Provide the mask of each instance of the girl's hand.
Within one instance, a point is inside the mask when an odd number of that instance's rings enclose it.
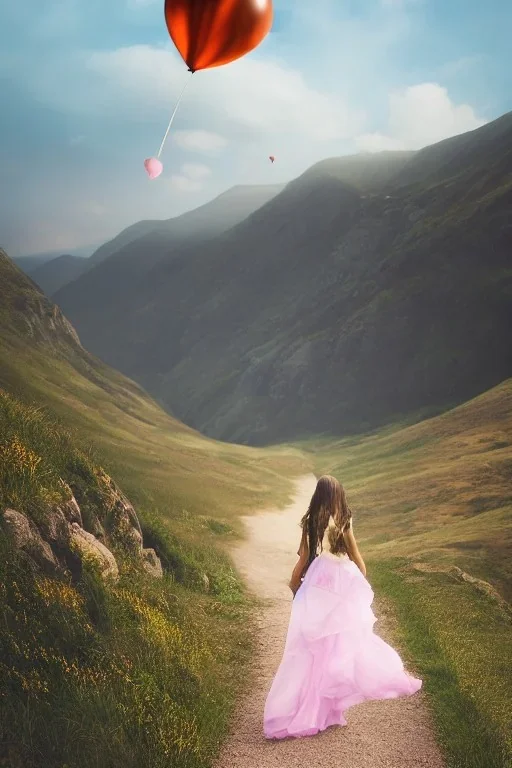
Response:
[[[295,598],[295,596],[302,583],[303,578],[308,562],[308,552],[307,541],[304,531],[299,548],[297,553],[299,557],[291,576],[289,586]]]

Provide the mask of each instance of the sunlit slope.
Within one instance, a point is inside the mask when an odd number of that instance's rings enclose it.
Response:
[[[419,560],[457,566],[477,577],[489,580],[505,595],[512,597],[512,381],[510,379],[486,393],[442,415],[414,425],[390,429],[358,439],[349,439],[333,442],[308,443],[309,449],[315,449],[316,468],[332,472],[346,484],[355,513],[358,536],[367,555],[381,559],[396,556],[405,556]]]
[[[60,312],[4,253],[0,251],[0,386],[25,400],[46,406],[68,426],[74,427],[78,435],[96,447],[107,466],[133,502],[177,520],[183,518],[183,512],[228,518],[236,512],[287,498],[292,486],[284,478],[302,471],[304,463],[298,450],[285,448],[263,451],[220,443],[203,437],[166,413],[139,386],[101,362],[82,348],[74,330]]]

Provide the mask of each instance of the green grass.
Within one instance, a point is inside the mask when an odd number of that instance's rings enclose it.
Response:
[[[512,599],[512,438],[512,379],[481,396],[446,413],[413,425],[398,425],[357,438],[349,438],[336,441],[319,439],[299,445],[305,450],[310,450],[317,473],[330,472],[343,481],[356,514],[356,530],[367,555],[375,559],[404,556],[427,562],[455,565],[481,579],[489,580],[505,600]]]
[[[24,405],[4,391],[0,389],[0,508],[12,507],[35,518],[41,517],[48,508],[65,500],[69,495],[61,481],[69,482],[82,508],[95,499],[99,501],[101,490],[90,450],[79,449],[73,443],[71,433],[50,419],[42,408]]]
[[[26,768],[89,768],[93,766],[169,766],[200,768],[209,765],[225,732],[234,699],[244,681],[243,674],[251,646],[251,607],[227,557],[204,539],[229,531],[215,519],[191,520],[203,533],[203,543],[176,536],[159,516],[146,514],[141,521],[146,546],[154,546],[161,558],[166,577],[161,581],[150,578],[127,556],[120,558],[121,578],[117,584],[104,584],[88,565],[72,580],[47,578],[13,550],[0,527],[0,764]],[[69,495],[61,480],[70,486],[82,509],[102,520],[106,503],[101,471],[92,452],[75,442],[72,434],[39,408],[28,407],[0,389],[0,508],[15,507],[39,525],[51,508]]]
[[[512,594],[512,380],[507,381],[485,394],[450,411],[414,425],[400,424],[374,433],[334,441],[320,438],[302,443],[300,447],[311,452],[317,474],[331,472],[344,483],[355,516],[354,528],[362,552],[368,563],[369,580],[382,595],[390,598],[396,610],[406,654],[425,682],[437,732],[451,768],[508,768],[512,760],[512,666],[511,598]]]
[[[510,729],[512,706],[510,695],[512,688],[512,671],[510,665],[512,654],[511,618],[501,611],[499,605],[466,583],[445,572],[417,573],[406,560],[369,561],[369,576],[375,588],[392,599],[399,623],[398,639],[405,645],[407,658],[424,682],[424,688],[434,716],[434,722],[439,742],[445,754],[447,768],[504,768],[512,762],[512,741]]]
[[[88,567],[71,581],[46,578],[7,545],[0,528],[0,764],[15,768],[133,768],[143,767],[206,768],[225,734],[234,700],[242,685],[252,642],[251,605],[222,545],[240,532],[239,515],[256,507],[285,504],[293,488],[291,478],[309,465],[300,450],[290,447],[260,450],[223,444],[203,437],[166,414],[142,389],[83,350],[57,311],[0,252],[1,307],[0,360],[0,511],[12,506],[40,525],[49,509],[70,494],[60,480],[67,482],[79,502],[85,524],[105,514],[104,468],[136,506],[146,545],[155,548],[166,571],[163,581],[150,579],[129,556],[120,556],[121,578],[118,584],[103,585]]]
[[[225,731],[235,695],[243,682],[240,671],[248,661],[250,616],[244,600],[226,605],[222,595],[215,598],[197,594],[193,597],[171,580],[155,581],[126,571],[116,587],[106,587],[93,572],[86,570],[75,586],[37,575],[2,544],[0,567],[0,764],[14,768],[120,766],[137,768],[141,766],[199,768],[210,764]]]
[[[163,516],[173,525],[180,528],[183,509],[196,516],[205,515],[235,525],[241,511],[269,505],[286,503],[294,489],[290,478],[310,467],[301,451],[291,447],[278,447],[264,450],[227,444],[208,439],[169,416],[135,384],[93,358],[67,360],[49,350],[29,347],[14,337],[0,337],[0,385],[26,403],[42,405],[81,441],[93,447],[106,469],[116,480],[135,505]]]

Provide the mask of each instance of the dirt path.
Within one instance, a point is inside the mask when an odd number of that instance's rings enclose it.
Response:
[[[410,698],[367,703],[354,707],[347,712],[348,726],[331,728],[315,737],[280,741],[266,741],[262,734],[262,717],[266,696],[282,656],[291,607],[291,593],[286,585],[296,560],[295,554],[300,538],[298,523],[308,504],[316,482],[313,474],[298,480],[295,500],[286,510],[265,512],[245,519],[248,531],[248,539],[233,552],[235,563],[250,587],[263,601],[263,610],[258,618],[259,632],[252,689],[241,702],[234,720],[231,734],[217,763],[218,768],[331,768],[443,768],[443,762],[434,740],[421,692]],[[376,612],[380,619],[376,626],[377,632],[386,639],[386,627],[378,605]]]

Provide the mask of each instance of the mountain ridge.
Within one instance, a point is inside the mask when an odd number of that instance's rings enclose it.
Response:
[[[58,290],[62,287],[80,276],[87,268],[87,263],[88,259],[70,254],[64,254],[34,268],[29,273],[31,277],[40,287],[46,295],[50,297]]]
[[[511,375],[511,362],[504,331],[512,321],[509,295],[510,212],[512,201],[512,119],[510,114],[481,128],[413,153],[356,156],[317,164],[236,226],[209,241],[167,251],[139,283],[125,281],[121,298],[114,297],[120,268],[113,268],[108,281],[96,284],[92,271],[87,291],[63,289],[56,298],[74,320],[88,348],[140,382],[186,422],[216,438],[256,443],[295,438],[317,431],[337,434],[369,429],[424,409],[444,409],[475,395]],[[100,307],[93,291],[102,289]]]
[[[169,219],[156,220],[142,220],[126,228],[113,238],[96,250],[90,257],[89,268],[94,266],[133,242],[153,233],[155,234],[168,233],[182,238],[188,236],[192,227],[197,233],[206,230],[208,234],[212,232],[218,233],[232,226],[238,218],[243,218],[254,208],[258,207],[280,191],[283,185],[238,185],[227,190],[201,206]],[[247,200],[240,201],[240,194],[246,195]],[[216,215],[223,218],[217,222],[213,220]],[[223,207],[227,200],[230,204],[228,208]]]

